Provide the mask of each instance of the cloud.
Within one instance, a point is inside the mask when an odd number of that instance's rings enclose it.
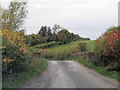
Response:
[[[41,8],[47,8],[47,5],[42,4],[39,4],[34,6],[32,7],[38,9]]]
[[[96,32],[98,32],[98,29],[100,33],[104,32],[106,28],[111,27],[109,26],[117,25],[118,21],[118,1],[120,0],[27,0],[28,2],[28,11],[29,9],[28,17],[26,20],[26,24],[24,25],[28,26],[26,32],[29,33],[35,33],[40,29],[38,29],[41,25],[45,25],[51,26],[55,24],[59,24],[64,27],[70,29],[70,31],[77,33],[83,36],[87,36],[91,38],[98,38],[96,37],[100,35]],[[9,2],[9,0],[0,0],[2,1]]]

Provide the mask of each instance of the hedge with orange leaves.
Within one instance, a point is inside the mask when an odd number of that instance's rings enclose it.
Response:
[[[120,54],[120,26],[116,26],[118,27],[112,27],[107,30],[107,32],[106,32],[98,39],[96,41],[97,46],[96,51],[97,58],[95,63],[97,64],[106,66],[108,70],[112,70],[119,71],[120,69],[119,65],[120,59],[119,60]]]

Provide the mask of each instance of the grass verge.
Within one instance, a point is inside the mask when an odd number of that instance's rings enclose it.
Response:
[[[5,88],[15,88],[29,80],[33,77],[40,75],[47,67],[47,60],[43,59],[42,60],[38,58],[34,58],[33,60],[34,60],[32,63],[26,66],[25,70],[20,73],[15,74],[17,75],[12,75],[7,78],[4,78],[2,81],[2,87]]]
[[[86,43],[86,48],[88,52],[94,52],[95,50],[96,44],[95,40],[88,40],[84,41],[80,41]]]

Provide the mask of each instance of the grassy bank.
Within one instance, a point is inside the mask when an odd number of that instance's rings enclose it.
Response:
[[[63,60],[68,57],[69,57],[70,54],[76,52],[80,51],[79,50],[79,49],[78,45],[80,41],[76,41],[78,42],[73,42],[63,45],[59,45],[46,49],[39,49],[40,52],[42,57],[48,58],[51,59],[59,60]]]
[[[31,63],[25,67],[25,68],[22,72],[15,74],[17,75],[12,75],[7,78],[4,78],[3,81],[3,88],[13,88],[17,87],[21,84],[23,84],[27,81],[36,76],[40,75],[47,67],[47,60],[44,59],[34,58],[32,62],[33,63]]]
[[[79,43],[85,42],[86,44],[87,51],[93,52],[95,47],[95,41],[75,41],[77,42],[72,42],[67,44],[54,46],[50,48],[44,49],[36,49],[35,47],[36,51],[38,51],[41,55],[41,56],[46,58],[60,60],[65,60],[68,56],[69,58],[70,54],[78,52],[80,52]]]
[[[66,60],[74,60],[80,63],[89,68],[90,68],[103,75],[108,76],[116,80],[120,81],[120,77],[118,77],[120,74],[120,72],[112,71],[107,71],[107,69],[105,67],[101,66],[97,66],[89,62],[90,61],[82,57],[70,57]]]
[[[86,43],[86,47],[87,51],[92,52],[96,51],[95,50],[96,44],[95,45],[95,40],[90,40],[88,41],[80,41],[82,44],[82,42]]]

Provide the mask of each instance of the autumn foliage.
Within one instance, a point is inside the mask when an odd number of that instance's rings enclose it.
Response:
[[[23,32],[16,31],[10,30],[3,30],[3,34],[2,32],[3,37],[7,39],[10,44],[10,45],[14,47],[14,46],[18,46],[19,47],[22,52],[23,50],[23,53],[27,52],[26,43],[25,44],[26,40],[25,42],[26,39]]]
[[[14,72],[18,72],[20,68],[21,70],[22,66],[21,66],[23,62],[24,62],[26,58],[26,54],[28,50],[27,51],[27,47],[25,41],[26,40],[23,32],[10,30],[4,30],[3,28],[2,33],[2,40],[3,38],[2,42],[3,40],[2,45],[3,43],[2,48],[3,49],[2,52],[3,57],[2,61],[3,69],[2,68],[4,74],[5,73],[10,73],[10,71]]]
[[[97,51],[97,57],[98,61],[97,59],[96,64],[98,64],[106,66],[108,70],[120,70],[119,64],[120,50],[119,45],[120,47],[120,26],[116,27],[112,27],[107,30],[108,31],[104,33],[100,38],[96,40],[97,46],[96,53]]]

